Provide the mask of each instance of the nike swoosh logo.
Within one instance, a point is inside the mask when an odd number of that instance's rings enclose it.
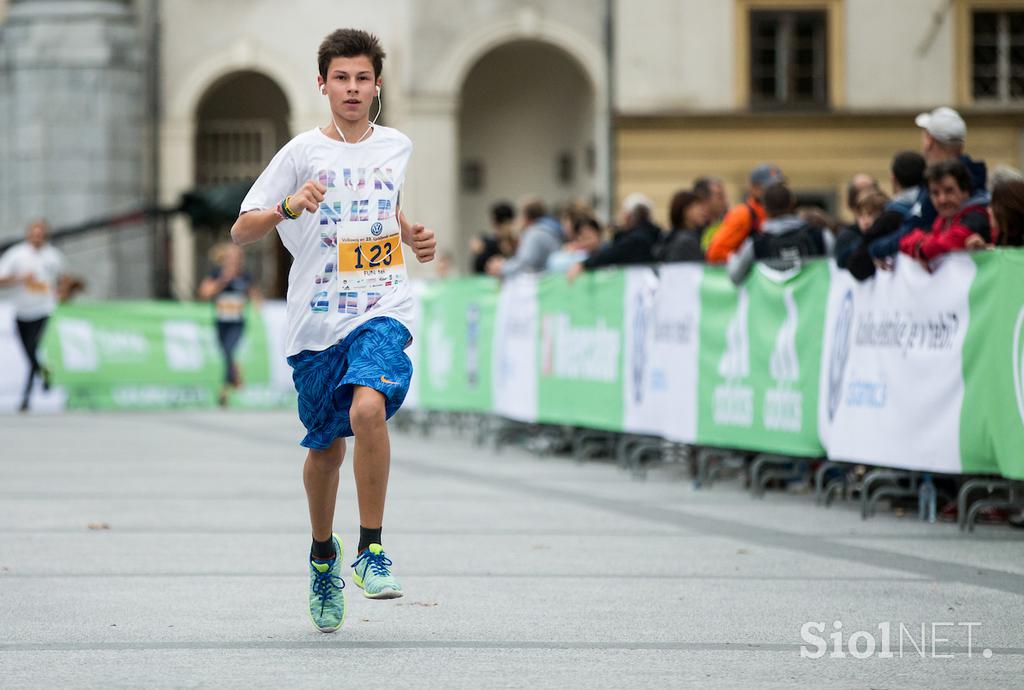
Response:
[[[398,382],[391,381],[387,380],[383,375],[379,378],[383,383],[393,385],[398,385]]]

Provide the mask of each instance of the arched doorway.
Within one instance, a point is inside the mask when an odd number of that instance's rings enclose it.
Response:
[[[195,162],[195,184],[199,187],[209,187],[256,178],[274,155],[289,139],[289,106],[286,96],[276,82],[261,73],[242,70],[225,76],[207,90],[200,101],[196,111]],[[257,284],[269,297],[283,297],[286,290],[290,256],[273,233],[263,241],[247,249],[247,266]],[[204,276],[209,270],[209,250],[215,244],[229,239],[230,225],[216,227],[195,227],[196,276]]]
[[[593,204],[602,183],[597,173],[596,108],[594,90],[581,66],[569,55],[551,44],[526,39],[501,45],[481,57],[468,73],[462,87],[458,118],[460,179],[459,216],[462,237],[456,245],[456,265],[464,271],[468,266],[468,238],[489,228],[488,209],[495,201],[506,200],[515,203],[525,195],[537,195],[553,208],[577,199]]]

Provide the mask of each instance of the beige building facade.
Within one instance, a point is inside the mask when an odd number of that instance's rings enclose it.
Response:
[[[968,153],[993,165],[1020,166],[1024,156],[1024,0],[644,0],[616,4],[615,114],[615,163],[617,196],[640,190],[653,196],[662,221],[671,195],[699,175],[713,173],[726,179],[732,201],[740,200],[751,165],[771,161],[780,166],[802,199],[822,204],[844,216],[845,183],[853,173],[869,172],[888,185],[888,164],[895,151],[921,148],[921,132],[914,124],[915,114],[944,104],[958,108],[968,122]]]
[[[390,0],[386,3],[253,0],[97,0],[93,5],[122,5],[141,19],[157,16],[159,33],[155,51],[144,25],[139,32],[145,54],[154,55],[158,102],[155,143],[145,151],[160,202],[173,206],[185,191],[254,177],[291,136],[327,122],[327,107],[316,86],[316,49],[324,36],[341,25],[366,28],[379,36],[388,54],[383,75],[382,122],[407,132],[416,147],[404,195],[407,215],[438,230],[440,249],[460,272],[468,268],[468,239],[487,228],[488,209],[494,202],[537,195],[552,206],[581,199],[609,219],[619,199],[636,190],[652,196],[662,223],[672,194],[705,173],[724,177],[733,201],[739,201],[751,166],[768,160],[781,166],[801,198],[843,215],[843,186],[853,172],[869,172],[886,183],[888,162],[895,151],[921,147],[914,115],[943,104],[959,108],[968,122],[968,151],[991,164],[1022,165],[1024,150],[1024,0],[508,0]],[[208,263],[207,247],[225,236],[227,227],[198,228],[179,216],[170,231],[171,295],[189,298]],[[288,260],[273,236],[253,253],[261,282],[271,295],[283,295]],[[60,0],[17,0],[14,4],[42,5],[59,14]],[[14,6],[0,0],[0,25]]]

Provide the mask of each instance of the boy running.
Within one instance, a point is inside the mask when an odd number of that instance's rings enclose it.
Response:
[[[325,633],[339,629],[346,613],[341,572],[343,545],[332,526],[346,437],[355,436],[354,471],[360,519],[360,538],[352,578],[369,599],[402,597],[402,589],[391,571],[392,562],[381,546],[381,532],[390,462],[390,447],[386,421],[401,407],[410,383],[413,365],[403,350],[409,345],[412,298],[401,243],[409,244],[419,262],[431,262],[435,249],[434,232],[408,222],[398,206],[412,147],[409,139],[399,131],[371,123],[368,115],[375,95],[379,100],[384,53],[376,37],[361,30],[340,29],[327,36],[318,50],[318,85],[329,102],[331,119],[327,124],[296,136],[276,155],[246,196],[231,232],[238,245],[258,241],[275,228],[294,259],[288,283],[286,352],[298,395],[298,414],[307,432],[300,444],[308,449],[303,474],[312,528],[309,610],[314,625]]]

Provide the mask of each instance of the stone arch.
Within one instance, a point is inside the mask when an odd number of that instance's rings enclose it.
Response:
[[[199,94],[191,119],[193,162],[192,186],[202,188],[245,185],[260,174],[272,157],[291,137],[290,125],[291,113],[287,95],[281,83],[264,73],[249,68],[224,73]],[[282,297],[285,291],[290,258],[274,234],[259,244],[246,248],[247,268],[263,291],[271,297]],[[203,275],[209,268],[209,250],[215,244],[226,241],[230,223],[217,222],[193,228],[195,275]]]
[[[249,41],[239,41],[224,51],[208,58],[194,68],[168,100],[167,119],[173,121],[192,121],[203,97],[219,82],[234,73],[243,72],[255,72],[263,74],[277,84],[283,92],[293,115],[315,87],[315,81],[311,76],[307,90],[296,85],[295,75],[305,73],[302,69],[291,64],[289,60]]]
[[[470,32],[449,51],[436,70],[432,72],[433,78],[428,84],[428,92],[457,96],[471,70],[484,56],[502,45],[519,41],[535,41],[548,44],[559,49],[574,60],[589,80],[598,104],[604,105],[607,93],[606,58],[600,47],[571,27],[558,23],[528,10],[513,18],[500,21]]]

